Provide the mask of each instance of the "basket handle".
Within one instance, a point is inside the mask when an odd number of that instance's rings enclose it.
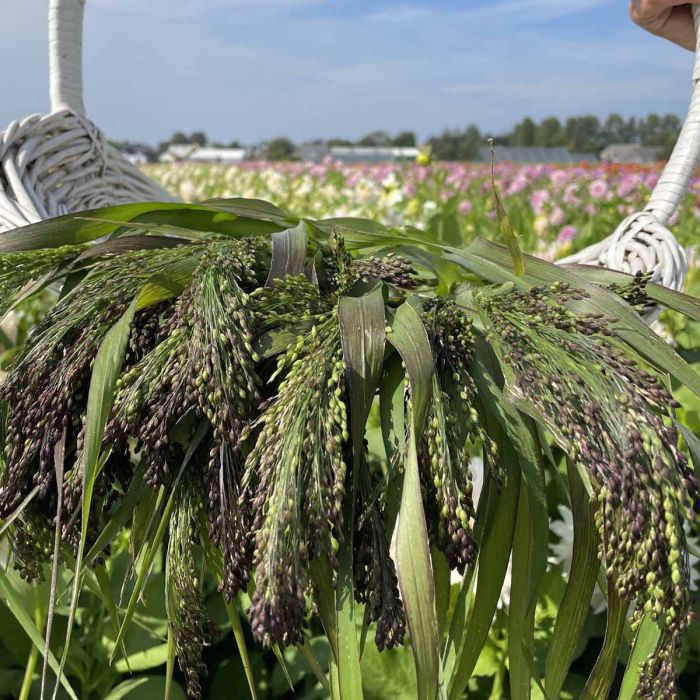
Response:
[[[679,207],[686,192],[700,157],[700,5],[693,4],[692,9],[697,39],[693,80],[693,89],[689,111],[669,160],[662,172],[645,208],[625,219],[609,237],[575,254],[559,260],[559,264],[569,265],[573,264],[596,265],[624,271],[630,274],[650,273],[652,281],[675,290],[682,290],[687,272],[687,263],[685,252],[669,229],[670,220]],[[655,309],[648,319],[658,315],[659,309]]]
[[[689,111],[678,139],[671,156],[654,189],[645,210],[654,214],[659,222],[666,225],[679,206],[685,194],[700,156],[700,5],[694,4],[692,8],[696,31],[697,42],[693,75],[693,91]]]
[[[85,0],[50,0],[49,13],[49,74],[51,111],[55,111],[62,108],[67,108],[79,114],[84,115],[82,68],[82,32]]]

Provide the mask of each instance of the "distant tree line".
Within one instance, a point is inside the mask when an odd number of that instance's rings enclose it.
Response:
[[[162,153],[171,145],[197,144],[201,147],[209,145],[215,147],[240,148],[240,143],[236,140],[227,143],[219,142],[210,142],[204,131],[197,131],[187,134],[181,131],[177,131],[169,139],[158,144],[157,151],[159,155]]]
[[[674,114],[663,115],[651,114],[642,118],[625,118],[618,114],[610,114],[604,121],[593,115],[567,118],[564,122],[555,117],[549,117],[537,122],[528,117],[517,123],[510,133],[495,135],[482,133],[476,125],[469,125],[463,130],[446,130],[440,135],[427,140],[437,160],[474,160],[479,158],[486,139],[490,136],[497,145],[524,147],[565,147],[574,152],[583,153],[598,153],[608,145],[616,143],[636,143],[659,148],[661,157],[667,157],[675,142],[681,127],[681,120]]]
[[[625,118],[618,114],[610,114],[604,121],[593,115],[572,117],[563,121],[555,117],[548,117],[538,122],[528,117],[517,123],[509,133],[493,134],[482,132],[474,123],[462,129],[446,130],[426,142],[431,148],[433,157],[439,160],[464,161],[479,160],[487,138],[492,137],[496,145],[527,147],[565,147],[576,153],[598,153],[608,145],[616,143],[634,143],[659,148],[661,158],[666,158],[674,145],[681,127],[681,120],[674,114],[651,114],[642,118]],[[413,131],[402,131],[394,135],[384,131],[372,131],[358,140],[335,138],[325,141],[331,146],[382,146],[409,147],[418,145]],[[294,160],[297,152],[295,143],[287,137],[281,136],[260,145],[258,156],[271,160]],[[236,140],[228,143],[209,142],[205,132],[197,131],[187,134],[178,130],[170,139],[158,145],[158,154],[162,153],[171,144],[191,144],[234,147],[241,146]]]
[[[403,131],[393,136],[384,131],[374,131],[355,141],[338,138],[333,138],[326,141],[330,146],[388,146],[407,147],[416,146],[417,142],[415,133],[410,131]],[[181,131],[177,131],[167,140],[160,143],[157,149],[158,156],[171,145],[186,144],[196,144],[200,146],[210,145],[216,147],[240,148],[238,140],[229,143],[209,142],[206,133],[202,131],[197,131],[187,134]],[[293,160],[296,153],[296,144],[287,137],[281,136],[262,144],[258,150],[260,157],[270,160]]]

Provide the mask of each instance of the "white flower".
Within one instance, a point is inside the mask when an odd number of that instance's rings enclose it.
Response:
[[[478,504],[484,484],[484,467],[483,458],[476,456],[470,460],[470,468],[472,475],[473,490],[472,496],[475,507]],[[512,571],[512,555],[511,555],[501,590],[498,602],[498,608],[506,610],[509,606],[510,602]],[[452,571],[451,578],[451,584],[460,584],[464,577],[456,571]]]
[[[558,510],[561,519],[552,521],[549,529],[560,538],[557,543],[550,543],[551,562],[562,566],[563,574],[567,579],[571,568],[573,553],[574,525],[572,511],[566,506],[560,505]],[[700,580],[700,573],[697,566],[700,559],[689,553],[689,559],[691,586],[691,590],[696,591]],[[601,612],[607,608],[606,600],[598,586],[596,586],[591,601],[591,607],[595,613]],[[697,551],[700,545],[698,539],[690,533],[686,523],[685,527],[687,540]]]

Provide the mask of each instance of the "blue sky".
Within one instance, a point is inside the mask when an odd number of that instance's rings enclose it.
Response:
[[[580,113],[642,115],[651,111],[684,113],[689,95],[691,54],[645,34],[629,22],[626,0],[423,0],[384,2],[379,0],[88,0],[86,14],[85,65],[86,104],[89,116],[113,138],[156,141],[178,130],[204,129],[212,139],[252,142],[284,134],[298,141],[314,137],[358,137],[373,129],[415,130],[421,138],[475,121],[484,131],[504,131],[522,117],[566,116]],[[0,128],[13,119],[47,110],[46,0],[0,0]]]

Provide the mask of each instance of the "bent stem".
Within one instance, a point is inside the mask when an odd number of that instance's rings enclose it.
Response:
[[[26,666],[22,684],[18,698],[18,700],[29,700],[33,679],[39,656],[39,647],[32,643]],[[44,621],[38,592],[35,588],[35,607],[34,616],[36,626],[40,633],[43,631],[43,625]]]

